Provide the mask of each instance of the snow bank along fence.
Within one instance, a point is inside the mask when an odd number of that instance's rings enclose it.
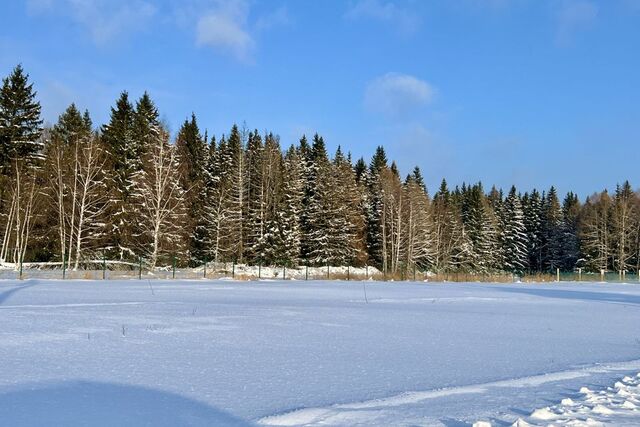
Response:
[[[182,266],[176,257],[165,259],[165,264],[151,268],[146,259],[140,257],[136,259],[117,261],[104,259],[86,260],[79,263],[77,267],[66,262],[24,262],[20,264],[0,262],[0,279],[26,279],[31,278],[54,279],[85,279],[90,280],[143,279],[218,279],[227,278],[240,280],[339,280],[416,281],[443,282],[498,282],[502,283],[525,282],[614,282],[640,283],[640,272],[588,272],[581,269],[571,272],[540,273],[532,274],[451,272],[435,273],[412,268],[392,273],[383,271],[371,266],[358,267],[344,266],[299,266],[295,267],[251,265],[232,262],[204,262],[194,267]]]

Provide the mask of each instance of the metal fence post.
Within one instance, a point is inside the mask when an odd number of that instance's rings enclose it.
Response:
[[[286,267],[287,266],[283,265],[283,280],[286,280]]]
[[[308,280],[308,265],[306,265],[305,268],[305,280],[309,281]]]
[[[350,267],[348,264],[347,269],[347,281],[351,280],[350,279]]]
[[[260,260],[258,267],[258,279],[261,279],[261,262]]]
[[[63,251],[62,257],[63,259],[63,280],[66,279],[66,255]]]
[[[330,280],[330,268],[328,264],[327,267],[327,280]]]
[[[176,259],[175,254],[172,259],[172,279],[175,279],[176,267]]]
[[[20,260],[19,277],[20,280],[23,280],[23,260],[21,256]]]
[[[204,278],[208,277],[207,276],[207,258],[205,255],[204,260]]]
[[[106,255],[104,251],[103,252],[103,261],[102,265],[103,269],[102,276],[103,276],[103,280],[106,280]]]
[[[235,265],[236,261],[234,260],[232,264],[232,278],[235,278]]]
[[[142,272],[142,258],[143,257],[139,256],[139,280],[141,280]]]

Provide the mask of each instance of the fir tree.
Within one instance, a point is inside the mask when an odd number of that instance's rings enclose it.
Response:
[[[556,269],[563,267],[562,251],[563,243],[563,235],[562,230],[563,216],[562,211],[555,188],[552,186],[545,198],[543,208],[543,268],[554,273]]]
[[[523,213],[520,199],[516,191],[515,187],[512,187],[504,203],[503,236],[504,264],[505,270],[515,272],[523,272],[527,267],[527,242],[526,229],[524,223]]]
[[[196,235],[197,220],[204,214],[202,199],[208,158],[206,142],[200,132],[195,114],[192,113],[190,120],[185,120],[178,133],[175,144],[181,185],[187,209],[188,216],[185,233],[188,237],[188,244],[187,248],[191,263],[199,263],[204,255],[199,245],[200,236]]]
[[[24,71],[21,65],[17,65],[7,78],[3,78],[2,87],[0,91],[0,166],[2,174],[8,174],[7,169],[13,160],[20,159],[31,163],[40,159],[43,146],[40,136],[42,132],[41,107],[36,98],[37,93],[33,88],[33,83],[28,82],[29,76]]]

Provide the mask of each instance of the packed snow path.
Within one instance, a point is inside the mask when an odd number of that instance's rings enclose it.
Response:
[[[579,402],[581,386],[597,392],[627,376],[634,378],[640,367],[640,285],[571,284],[511,285],[353,282],[112,281],[33,281],[0,281],[0,413],[6,425],[395,425],[469,426],[479,419],[498,425],[510,425],[520,418],[533,423],[536,407],[556,413],[563,398]]]

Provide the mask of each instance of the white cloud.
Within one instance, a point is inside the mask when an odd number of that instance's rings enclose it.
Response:
[[[246,0],[212,0],[205,4],[197,0],[176,10],[176,16],[183,25],[191,19],[196,22],[196,42],[198,46],[206,46],[223,53],[230,54],[238,60],[244,62],[251,62],[256,45],[256,32],[261,31],[267,31],[279,26],[290,24],[290,18],[286,7],[281,7],[251,20],[249,19],[251,14],[250,3]]]
[[[418,30],[420,23],[420,18],[415,12],[391,2],[383,2],[379,0],[360,0],[353,4],[344,16],[349,19],[370,19],[382,22],[393,27],[397,31],[404,34],[411,34]]]
[[[428,83],[413,76],[396,73],[389,73],[375,79],[368,84],[364,96],[364,104],[367,110],[374,112],[381,113],[390,117],[398,118],[406,115],[418,108],[428,104],[433,100],[435,92],[434,88]]]
[[[274,11],[265,15],[260,17],[256,22],[256,30],[268,30],[272,29],[276,27],[285,26],[290,24],[291,20],[288,10],[284,5]]]
[[[219,2],[218,7],[205,13],[203,16],[198,19],[196,30],[196,38],[198,46],[208,46],[221,51],[226,52],[231,54],[240,60],[245,61],[249,60],[251,52],[255,44],[254,40],[248,30],[247,23],[249,8],[246,2],[238,0],[229,2]]]
[[[143,0],[29,0],[26,7],[30,13],[54,13],[68,16],[75,22],[86,29],[96,44],[104,44],[115,39],[140,30],[156,14],[157,9],[151,2]]]
[[[557,19],[558,23],[557,32],[557,43],[562,46],[566,46],[571,44],[576,32],[587,29],[595,22],[598,14],[598,7],[593,1],[587,0],[563,0],[557,12]]]

